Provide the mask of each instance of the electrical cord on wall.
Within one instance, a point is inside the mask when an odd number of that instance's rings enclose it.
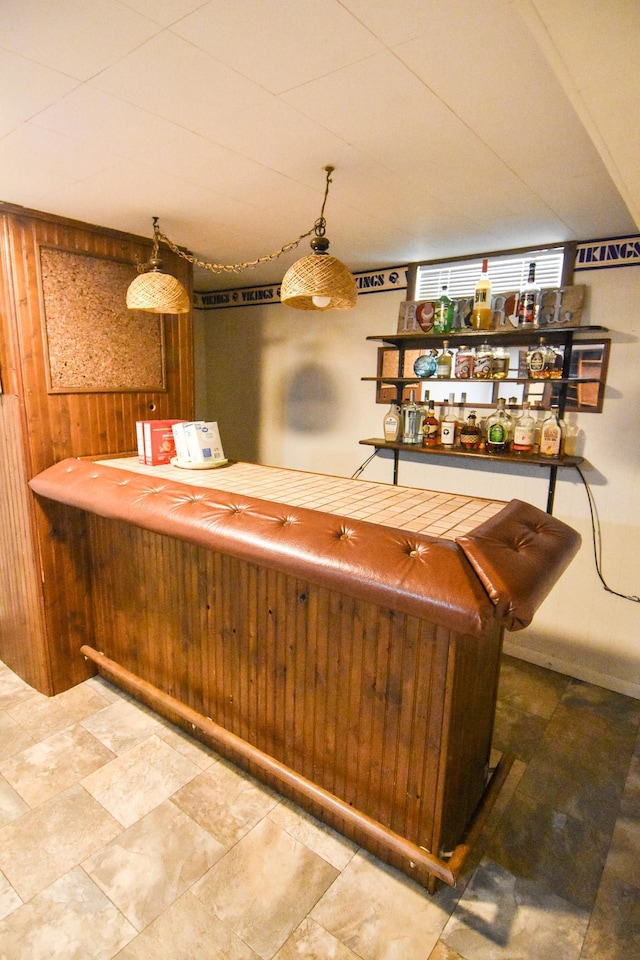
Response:
[[[372,454],[361,464],[359,468],[352,474],[351,479],[358,479],[364,470],[372,460],[376,457],[379,451],[378,451],[377,447]]]
[[[612,589],[606,582],[602,573],[601,566],[602,547],[600,523],[594,497],[589,485],[580,467],[576,464],[576,469],[581,478],[587,494],[591,518],[593,546],[596,571],[603,586],[606,591],[616,596],[633,602],[640,603],[640,597],[633,595],[626,595]]]
[[[613,595],[632,602],[640,603],[640,597],[633,595],[626,595],[613,589],[606,583],[602,571],[602,546],[600,522],[594,497],[590,487],[580,467],[576,464],[575,468],[580,476],[586,492],[590,512],[595,566],[597,574],[605,590]],[[357,469],[352,475],[351,479],[359,478],[367,466],[377,456],[378,452],[377,448]]]

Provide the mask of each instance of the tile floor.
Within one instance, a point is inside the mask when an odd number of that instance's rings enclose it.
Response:
[[[52,699],[40,696],[0,663],[0,960],[195,960],[458,960],[629,960],[640,955],[640,702],[507,657],[504,657],[494,746],[513,750],[518,758],[458,890],[443,888],[433,897],[243,774],[100,679],[92,679]]]

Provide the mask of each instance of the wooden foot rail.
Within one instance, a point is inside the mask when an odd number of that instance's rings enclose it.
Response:
[[[446,860],[436,856],[363,813],[236,735],[131,672],[88,645],[82,645],[81,653],[95,664],[101,676],[108,680],[232,761],[245,768],[250,767],[268,775],[281,791],[293,799],[303,799],[314,803],[323,810],[341,818],[351,827],[363,832],[372,842],[383,844],[393,853],[409,862],[416,873],[425,872],[451,886],[455,886],[467,856],[482,828],[513,763],[512,755],[504,754],[495,770],[463,840]]]

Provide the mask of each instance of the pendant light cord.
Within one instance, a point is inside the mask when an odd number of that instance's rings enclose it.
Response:
[[[279,250],[251,261],[233,264],[220,264],[202,261],[177,246],[160,229],[158,223],[158,217],[153,217],[154,237],[154,244],[161,240],[178,256],[196,266],[216,274],[225,272],[230,273],[238,273],[246,269],[252,269],[264,264],[275,260],[285,253],[294,249],[305,239],[313,234],[319,237],[324,237],[326,229],[326,223],[324,212],[328,196],[332,173],[336,167],[325,165],[326,179],[324,196],[320,216],[315,222],[312,228],[302,234],[298,238],[283,245]],[[157,257],[157,246],[153,254]]]

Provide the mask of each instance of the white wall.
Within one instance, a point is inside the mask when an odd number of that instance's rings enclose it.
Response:
[[[227,456],[305,470],[350,476],[374,449],[358,444],[361,438],[381,436],[384,407],[375,403],[375,384],[361,381],[361,376],[375,376],[377,343],[365,340],[368,335],[395,332],[399,302],[407,295],[402,290],[360,296],[356,308],[347,312],[307,313],[272,304],[204,312],[200,319],[208,359],[196,369],[206,370],[207,382],[196,391],[207,405],[198,415],[219,421]],[[607,391],[603,414],[581,414],[578,421],[585,434],[584,471],[593,489],[601,525],[603,571],[610,588],[624,594],[639,594],[640,462],[640,266],[582,272],[575,279],[589,287],[584,322],[609,327],[612,342]],[[587,497],[577,472],[560,470],[553,513],[583,533],[583,548],[542,606],[530,628],[506,636],[506,650],[526,660],[640,698],[640,604],[607,593],[596,575]],[[515,496],[545,509],[548,471],[508,463],[496,469],[491,462],[464,463],[414,454],[400,462],[400,484],[510,500]],[[362,475],[367,480],[392,481],[392,460],[386,455],[375,458]]]

